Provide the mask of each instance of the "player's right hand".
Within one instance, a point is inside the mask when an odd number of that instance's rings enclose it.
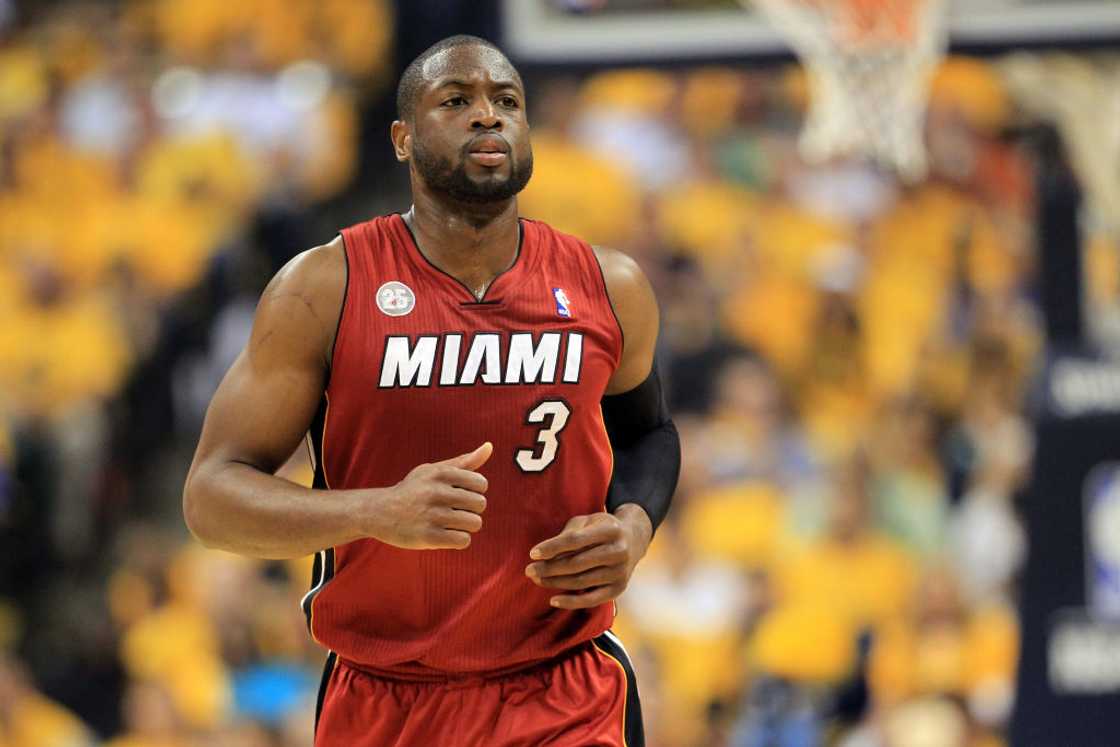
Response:
[[[388,544],[407,549],[465,549],[471,544],[471,535],[482,528],[481,515],[486,506],[485,492],[488,486],[487,479],[477,471],[489,458],[493,450],[491,442],[486,442],[473,451],[444,461],[417,466],[397,485],[385,491],[378,505],[373,536]]]

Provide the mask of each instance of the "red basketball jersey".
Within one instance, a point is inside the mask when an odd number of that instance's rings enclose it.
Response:
[[[342,230],[348,265],[347,289],[324,400],[311,432],[317,486],[337,489],[393,486],[418,464],[451,458],[492,440],[495,452],[480,470],[490,481],[482,527],[466,550],[403,550],[370,538],[327,549],[316,556],[313,587],[303,601],[313,638],[345,659],[375,673],[410,678],[505,671],[548,658],[604,632],[613,619],[613,604],[577,611],[553,609],[547,602],[557,592],[536,587],[524,574],[530,548],[560,532],[570,517],[604,511],[613,459],[599,404],[622,353],[622,338],[597,260],[589,244],[538,222],[522,219],[520,252],[513,266],[495,279],[481,302],[461,283],[425,260],[403,219],[395,213]]]

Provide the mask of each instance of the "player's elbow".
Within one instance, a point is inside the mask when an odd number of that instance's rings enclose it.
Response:
[[[208,506],[206,486],[207,480],[204,470],[197,465],[193,465],[185,481],[182,498],[183,518],[188,529],[198,542],[207,548],[216,549],[219,545],[215,524],[212,519],[212,512]]]

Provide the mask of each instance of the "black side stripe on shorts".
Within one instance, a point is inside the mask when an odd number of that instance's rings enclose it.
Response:
[[[593,644],[602,652],[619,663],[625,673],[626,683],[626,700],[624,708],[625,719],[624,736],[626,747],[644,747],[645,745],[640,701],[635,673],[629,658],[619,639],[612,632],[608,631],[593,639]]]
[[[310,459],[314,470],[313,485],[314,489],[331,489],[326,476],[323,456],[325,428],[329,410],[329,399],[324,395],[308,433],[308,446]],[[314,600],[322,589],[335,575],[335,548],[331,547],[318,551],[314,557],[311,582],[311,587],[302,599],[300,604],[306,618],[309,631],[314,639],[314,632],[312,628]]]
[[[335,551],[332,546],[315,554],[313,562],[311,587],[301,600],[301,607],[304,613],[309,631],[313,634],[312,625],[312,606],[315,599],[323,587],[333,578],[335,570]]]
[[[314,730],[316,733],[322,711],[329,682],[337,661],[337,654],[329,651],[324,667],[318,692],[316,706],[314,725]]]

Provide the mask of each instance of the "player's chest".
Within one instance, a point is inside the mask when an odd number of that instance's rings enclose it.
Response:
[[[559,391],[570,388],[588,387],[601,393],[613,369],[615,353],[611,330],[587,303],[582,310],[573,299],[578,293],[534,279],[483,302],[466,301],[463,296],[426,283],[386,282],[371,297],[347,300],[357,305],[348,315],[349,327],[340,330],[335,366],[346,381],[365,392],[456,391],[516,387],[545,387]]]

